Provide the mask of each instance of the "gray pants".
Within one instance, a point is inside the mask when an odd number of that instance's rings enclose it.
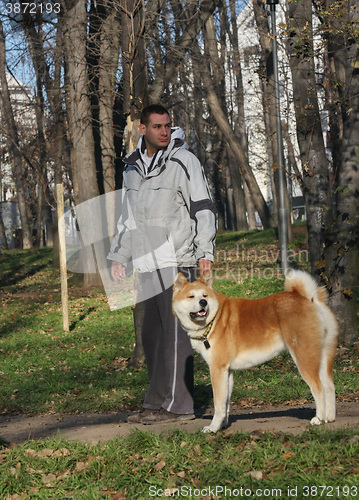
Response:
[[[189,338],[172,312],[172,286],[168,287],[168,283],[172,283],[178,271],[182,272],[190,282],[195,278],[195,268],[178,269],[174,268],[168,268],[157,272],[140,274],[140,287],[146,289],[146,297],[144,311],[142,338],[150,382],[143,404],[144,409],[158,409],[163,408],[173,413],[182,414],[193,413],[193,352]],[[153,294],[148,293],[151,286],[153,290]]]

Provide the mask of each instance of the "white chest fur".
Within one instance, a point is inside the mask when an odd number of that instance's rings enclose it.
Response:
[[[208,365],[209,363],[211,347],[207,349],[205,346],[204,341],[200,340],[195,340],[191,339],[191,343],[194,350],[200,354],[206,362]]]

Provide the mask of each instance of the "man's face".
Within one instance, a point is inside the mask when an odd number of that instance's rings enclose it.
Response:
[[[150,157],[154,155],[157,151],[161,149],[165,149],[168,145],[170,141],[171,137],[171,125],[170,118],[168,114],[156,114],[154,113],[150,115],[150,119],[148,125],[140,124],[140,131],[145,137],[147,149],[147,153]]]

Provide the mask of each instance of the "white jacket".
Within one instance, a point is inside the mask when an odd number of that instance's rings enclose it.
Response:
[[[167,148],[158,152],[147,174],[142,157],[145,150],[145,142],[142,135],[136,150],[125,157],[124,162],[126,166],[123,177],[123,195],[122,213],[117,226],[117,233],[113,239],[108,258],[126,265],[132,261],[134,267],[140,272],[147,272],[168,267],[195,267],[200,258],[214,261],[215,238],[217,226],[216,209],[212,200],[202,166],[199,161],[186,147],[183,131],[178,128],[172,130],[171,141]]]

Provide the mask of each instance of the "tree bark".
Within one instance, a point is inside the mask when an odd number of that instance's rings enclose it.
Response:
[[[65,7],[64,22],[64,38],[66,50],[69,90],[68,88],[69,102],[69,124],[72,142],[72,166],[75,183],[75,197],[77,205],[100,195],[97,180],[91,106],[89,95],[89,86],[88,69],[86,57],[87,31],[87,16],[85,0],[77,0],[74,4],[69,1],[64,2]],[[88,254],[84,258],[85,264],[89,264],[84,279],[85,286],[96,285],[100,284],[99,276],[93,267],[94,261],[93,249],[87,248]],[[102,227],[95,227],[92,231],[101,232]],[[91,219],[92,214],[88,213],[87,218]],[[91,241],[99,241],[98,236]],[[91,235],[87,236],[92,239]]]
[[[323,257],[323,249],[325,237],[325,232],[329,227],[332,220],[331,197],[329,181],[329,169],[323,137],[316,88],[316,79],[315,75],[312,22],[312,5],[311,0],[299,0],[288,4],[289,26],[289,38],[290,62],[292,74],[294,102],[297,127],[297,134],[303,171],[303,183],[307,217],[308,236],[310,252],[311,268],[312,273],[318,275],[321,261]]]
[[[32,225],[30,222],[27,211],[26,192],[26,185],[23,180],[24,172],[18,132],[13,113],[6,75],[6,59],[5,40],[2,23],[0,19],[0,77],[1,95],[3,107],[3,114],[2,118],[7,125],[8,136],[7,139],[13,176],[15,183],[17,195],[17,201],[20,215],[22,230],[22,243],[24,249],[33,249],[32,232]]]
[[[3,249],[8,250],[9,248],[7,240],[5,227],[2,215],[2,208],[0,204],[0,235],[1,245]]]
[[[98,44],[99,59],[98,64],[98,73],[99,85],[98,89],[99,97],[99,115],[101,159],[103,174],[103,185],[104,193],[115,191],[115,151],[113,121],[113,109],[115,97],[116,72],[118,67],[119,47],[119,36],[120,26],[116,19],[117,15],[116,11],[113,7],[113,3],[109,0],[102,0],[104,10],[104,14],[101,18],[100,30]]]
[[[260,64],[261,64],[260,71],[262,86],[262,101],[264,113],[264,121],[267,140],[267,152],[270,170],[271,188],[273,200],[273,217],[277,226],[280,220],[279,213],[279,155],[277,135],[275,91],[275,87],[273,61],[273,44],[267,17],[264,8],[264,3],[260,0],[254,0],[253,5],[254,13],[259,35],[261,49]],[[289,206],[290,205],[288,192],[285,188],[285,203],[287,208],[288,220],[288,242],[291,243],[293,239]],[[287,176],[285,176],[285,182],[287,182]],[[286,165],[283,165],[284,170]]]
[[[341,147],[341,155],[337,169],[336,211],[333,229],[328,235],[325,250],[325,276],[331,289],[330,304],[337,317],[340,328],[340,341],[345,342],[351,342],[357,339],[359,314],[357,301],[358,291],[359,263],[359,153],[359,74],[358,63],[359,43],[350,36],[350,30],[359,24],[359,9],[356,0],[350,0],[343,3],[340,14],[336,19],[336,30],[332,33],[336,43],[330,46],[336,46],[336,53],[332,56],[337,60],[344,78],[341,82],[343,93],[346,99],[342,99],[338,113],[343,117],[343,137]],[[341,43],[338,43],[338,33],[342,33]],[[341,23],[337,25],[340,18]]]

